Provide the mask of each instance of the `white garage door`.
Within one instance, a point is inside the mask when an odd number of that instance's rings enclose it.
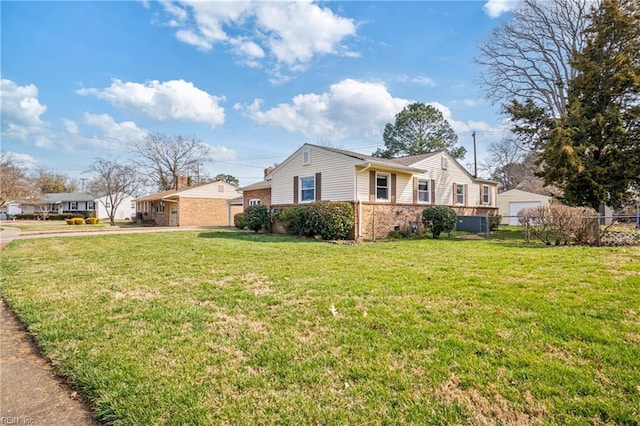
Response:
[[[536,207],[542,203],[539,201],[533,201],[529,202],[509,202],[509,225],[519,225],[517,215],[519,211],[525,208]]]

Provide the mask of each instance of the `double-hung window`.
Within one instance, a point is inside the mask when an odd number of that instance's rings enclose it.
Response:
[[[429,203],[431,202],[430,197],[430,181],[427,179],[419,179],[418,182],[418,201],[421,203]]]
[[[482,188],[482,204],[490,204],[490,187],[487,185],[483,185]]]
[[[315,176],[308,177],[304,177],[300,178],[300,201],[304,203],[311,202],[315,201]]]
[[[260,199],[250,199],[248,204],[250,205],[248,206],[253,206],[260,205]]]
[[[91,201],[87,202],[87,210],[95,210],[95,203]]]
[[[390,195],[390,178],[389,174],[376,173],[376,200],[381,201],[390,201],[389,193]]]
[[[70,210],[77,210],[77,202],[70,202]]]
[[[464,185],[460,184],[456,184],[456,204],[460,205],[464,205],[465,203],[465,196]]]

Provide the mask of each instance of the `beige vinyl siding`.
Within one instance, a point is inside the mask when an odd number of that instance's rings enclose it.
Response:
[[[369,184],[370,169],[360,169],[363,170],[359,173],[357,173],[357,183],[358,187],[357,200],[365,202],[369,202],[369,194],[370,182]]]
[[[412,175],[406,174],[397,174],[396,193],[397,199],[396,197],[397,203],[413,203],[413,186]]]
[[[321,200],[352,201],[354,194],[355,168],[353,161],[338,155],[315,149],[309,148],[311,155],[309,164],[303,164],[303,150],[299,151],[278,168],[272,177],[272,205],[293,204],[293,180],[295,176],[302,177],[315,176],[316,173],[321,173]]]
[[[479,205],[479,187],[465,171],[454,159],[447,155],[448,165],[447,169],[442,169],[442,156],[447,154],[440,154],[425,159],[413,165],[415,167],[431,170],[429,178],[435,180],[435,204],[452,206],[455,205],[453,194],[453,183],[459,184],[468,185],[466,206],[475,206]],[[419,177],[427,177],[423,175]]]
[[[224,182],[214,182],[209,184],[199,186],[185,190],[179,193],[181,198],[207,198],[230,199],[238,197],[241,193],[238,192],[236,187],[233,186]],[[223,192],[220,192],[219,188],[223,188]]]

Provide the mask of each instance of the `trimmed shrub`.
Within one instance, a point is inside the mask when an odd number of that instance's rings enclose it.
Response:
[[[100,222],[98,218],[92,217],[88,217],[90,218],[85,219],[85,223],[93,225],[94,224],[98,224]]]
[[[299,236],[304,236],[312,232],[307,232],[306,225],[307,227],[309,209],[305,207],[287,207],[280,210],[278,214],[278,219],[283,225],[288,234]]]
[[[247,221],[246,217],[244,213],[238,213],[234,215],[234,226],[239,229],[245,229],[247,226]]]
[[[355,218],[352,203],[345,202],[317,201],[304,206],[289,207],[281,209],[278,215],[278,219],[283,225],[288,234],[300,236],[313,237],[318,236],[325,240],[330,240],[349,239],[354,228],[355,224]]]
[[[268,229],[269,223],[269,211],[266,205],[255,205],[253,206],[249,206],[245,212],[244,212],[248,228],[255,231],[256,233],[263,229]]]
[[[309,213],[307,227],[312,233],[312,236],[320,235],[325,240],[335,240],[348,239],[351,232],[354,228],[355,221],[353,208],[351,204],[346,202],[319,201],[311,203],[309,207]]]
[[[424,210],[422,216],[422,220],[425,228],[431,231],[434,239],[438,239],[442,232],[447,232],[449,235],[454,230],[457,220],[457,216],[454,209],[446,206],[432,206],[434,207],[429,207]]]
[[[72,218],[70,219],[69,219],[65,222],[69,225],[80,225],[84,224],[84,219],[82,218]]]

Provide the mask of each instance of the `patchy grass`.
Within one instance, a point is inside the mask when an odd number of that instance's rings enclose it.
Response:
[[[637,424],[640,420],[640,248],[547,247],[523,244],[504,235],[488,240],[409,240],[347,246],[284,237],[214,231],[100,236],[15,241],[1,254],[2,295],[28,326],[44,352],[81,393],[94,403],[97,419],[116,424],[221,424],[390,424],[524,424],[551,423]]]

